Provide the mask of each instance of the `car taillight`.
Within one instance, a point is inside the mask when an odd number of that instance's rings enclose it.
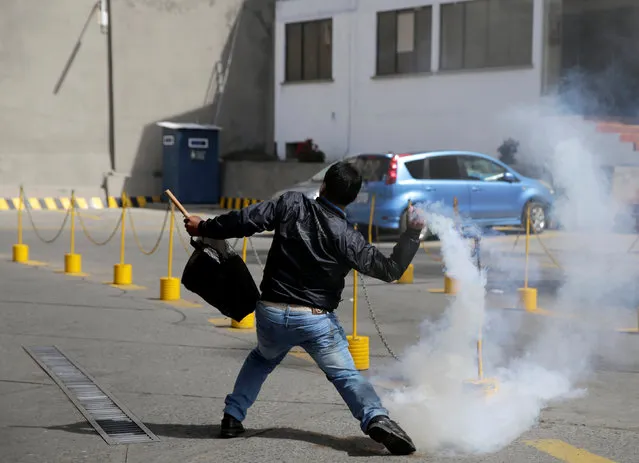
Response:
[[[398,156],[394,155],[390,162],[387,175],[386,184],[392,184],[396,183],[397,178],[398,162]]]

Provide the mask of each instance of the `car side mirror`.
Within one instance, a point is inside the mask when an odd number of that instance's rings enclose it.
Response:
[[[513,183],[516,182],[516,178],[515,177],[512,173],[508,172],[507,172],[503,174],[502,180],[509,183]]]

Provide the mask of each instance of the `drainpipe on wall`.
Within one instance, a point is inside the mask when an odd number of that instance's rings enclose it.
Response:
[[[115,138],[114,115],[114,100],[113,77],[112,35],[111,0],[100,0],[100,22],[102,33],[106,32],[107,40],[107,70],[108,114],[108,127],[109,149],[110,167],[112,172],[116,172],[115,151]]]

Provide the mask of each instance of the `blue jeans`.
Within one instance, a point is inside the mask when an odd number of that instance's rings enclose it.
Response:
[[[266,306],[260,302],[257,306],[255,314],[258,346],[247,356],[236,381],[233,392],[225,398],[225,412],[242,422],[246,416],[247,410],[255,401],[266,378],[284,358],[292,347],[301,346],[315,361],[335,387],[349,408],[352,414],[360,423],[362,431],[366,434],[367,427],[372,418],[379,415],[388,415],[388,411],[382,407],[381,401],[370,383],[356,368],[348,347],[346,336],[335,315],[331,313],[319,315]]]

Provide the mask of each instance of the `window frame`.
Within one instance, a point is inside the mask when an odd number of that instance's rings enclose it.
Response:
[[[534,37],[535,17],[534,12],[535,4],[534,0],[525,0],[530,8],[530,23],[527,25],[529,36],[525,59],[517,60],[512,59],[513,51],[509,52],[506,63],[490,64],[491,49],[490,32],[495,17],[491,15],[491,3],[504,0],[474,0],[470,2],[454,2],[442,3],[440,7],[439,42],[439,61],[438,66],[439,70],[445,72],[470,71],[520,67],[530,67],[534,65]],[[474,8],[480,3],[485,3],[487,17],[485,26],[486,34],[484,57],[484,64],[478,66],[474,65],[470,66],[466,65],[466,44],[468,32],[468,8],[471,3]],[[461,30],[458,35],[460,50],[455,50],[454,56],[461,54],[461,65],[453,67],[445,66],[445,50],[447,46],[444,34],[446,29],[445,18],[447,8],[461,8]],[[507,21],[510,25],[515,16],[511,10]],[[512,42],[512,29],[509,29],[508,36],[510,42]],[[521,56],[521,49],[517,51],[517,55]],[[511,0],[515,2],[520,0]]]
[[[333,81],[333,17],[321,18],[303,21],[289,22],[284,24],[284,83],[325,82]],[[305,75],[307,70],[304,57],[308,54],[305,48],[305,29],[313,27],[317,27],[317,45],[314,50],[317,72],[313,75],[309,76]],[[298,46],[299,52],[298,62],[294,66],[296,69],[295,76],[291,76],[289,60],[296,58],[291,58],[290,54],[290,39],[289,34],[294,28],[299,28],[299,42]],[[325,46],[327,49],[329,59],[326,63],[322,50]],[[328,34],[329,43],[323,45],[324,34]]]
[[[413,7],[397,9],[377,11],[376,16],[375,68],[375,77],[382,77],[397,76],[426,73],[431,73],[433,69],[432,62],[433,26],[434,10],[433,5],[422,5]],[[410,57],[412,70],[406,71],[400,70],[399,62],[401,53],[397,50],[398,46],[398,36],[399,28],[398,19],[400,15],[406,13],[412,13],[413,31],[412,49]],[[392,15],[394,22],[393,30],[394,36],[393,43],[388,45],[393,48],[393,70],[388,72],[380,72],[380,59],[381,51],[383,50],[382,46],[380,30],[381,20],[384,15]],[[427,63],[427,69],[420,69],[419,63],[418,52],[420,42],[418,13],[421,9],[428,11],[428,32],[427,55],[424,59]]]

